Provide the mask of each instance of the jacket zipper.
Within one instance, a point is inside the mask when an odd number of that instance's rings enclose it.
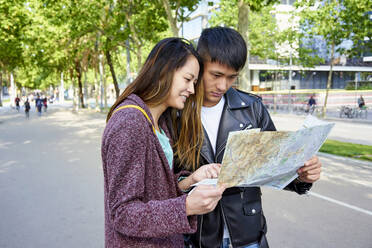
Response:
[[[199,247],[202,247],[201,239],[202,237],[202,231],[203,219],[203,215],[201,215],[200,228],[200,232],[199,236],[200,234],[199,241]]]
[[[230,241],[230,246],[228,246],[233,248],[232,239],[231,239],[229,227],[228,227],[225,215],[223,210],[222,203],[220,202],[222,214],[223,215],[224,223],[225,224],[228,231],[228,233]]]
[[[217,158],[220,154],[222,151],[221,149],[216,156],[215,158]],[[224,146],[225,146],[227,142],[225,142],[219,147]]]
[[[224,223],[225,224],[227,229],[229,233],[228,233],[230,241],[230,245],[232,248],[235,246],[233,246],[231,237],[229,228],[227,224],[226,218],[223,210],[222,203],[223,202],[220,202],[222,214],[223,215]],[[249,125],[240,129],[241,130],[243,130],[251,128],[252,126],[250,123]],[[244,192],[241,192],[241,199],[243,199],[243,196]],[[222,150],[216,155],[216,159],[218,157]],[[200,233],[200,241],[201,239],[201,231]],[[227,142],[226,142],[222,145],[226,145]],[[200,242],[200,246],[201,248],[201,244]]]

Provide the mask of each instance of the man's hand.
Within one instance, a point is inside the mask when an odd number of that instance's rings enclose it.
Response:
[[[207,213],[213,211],[217,204],[219,200],[220,200],[225,189],[225,187],[208,185],[199,185],[187,196],[186,201],[186,213],[189,217],[189,215],[199,215]]]
[[[317,156],[313,156],[311,159],[305,162],[304,166],[303,166],[297,170],[297,172],[299,175],[298,179],[302,182],[311,183],[315,182],[316,181],[320,178],[321,168],[322,165]]]

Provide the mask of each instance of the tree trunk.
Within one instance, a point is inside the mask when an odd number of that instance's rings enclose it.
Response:
[[[98,74],[97,76],[98,72],[97,72],[98,70],[96,66],[95,68],[95,86],[94,84],[95,88],[95,107],[96,111],[99,111],[100,110],[99,105],[99,89]]]
[[[84,108],[85,108],[84,101],[83,90],[81,76],[82,78],[81,72],[81,68],[80,61],[76,60],[75,63],[75,69],[77,73],[78,87],[78,91],[79,107]]]
[[[169,1],[167,0],[161,0],[165,9],[167,16],[167,18],[169,22],[173,36],[176,37],[180,36],[179,35],[179,28],[177,26],[177,17],[176,19],[177,12],[175,16],[172,15],[172,12]]]
[[[107,84],[106,75],[104,72],[103,77],[103,86],[104,102],[104,108],[107,109],[108,107],[107,91]]]
[[[138,46],[136,55],[137,57],[137,71],[139,72],[142,66],[142,47],[140,46]]]
[[[2,73],[0,70],[0,107],[2,107],[3,106],[2,101],[2,90],[3,86],[2,79]]]
[[[112,76],[115,89],[116,97],[117,98],[118,98],[120,94],[120,90],[118,84],[116,76],[114,69],[114,68],[109,50],[106,50],[105,55],[106,55],[106,59],[109,66],[110,70]]]
[[[89,98],[88,92],[87,79],[87,72],[88,71],[84,70],[84,79],[83,90],[84,102],[87,106],[89,110],[90,109]]]
[[[247,48],[247,59],[244,67],[242,70],[241,76],[239,84],[239,88],[242,90],[251,91],[250,79],[249,60],[250,54],[249,49],[250,51],[249,38],[249,15],[250,7],[248,3],[247,2],[246,4],[244,0],[239,0],[238,6],[239,10],[238,17],[238,30],[246,42]]]
[[[16,93],[16,86],[14,80],[13,72],[11,72],[10,75],[10,83],[11,87],[10,98],[10,106],[15,106],[14,99],[15,101]]]
[[[127,47],[126,48],[126,68],[127,74],[126,85],[130,85],[129,84],[131,80],[131,75],[130,62],[131,60],[130,55],[129,44],[130,46],[129,41],[130,40],[126,40]]]
[[[335,45],[336,44],[332,43],[331,48],[331,58],[330,69],[328,77],[326,92],[324,104],[323,109],[322,117],[325,118],[326,116],[326,109],[328,97],[328,93],[330,88],[331,88],[332,81],[333,65],[334,55]]]
[[[103,107],[103,101],[104,91],[103,80],[104,74],[103,76],[104,72],[103,63],[103,57],[102,59],[103,55],[101,53],[99,56],[99,66],[100,80],[99,84],[100,92],[100,111],[102,111]]]
[[[61,72],[61,82],[59,92],[59,103],[63,104],[64,102],[64,91],[65,91],[64,87],[64,83],[63,72]]]
[[[77,99],[76,96],[76,91],[74,74],[74,70],[71,66],[70,71],[71,86],[73,91],[72,101],[73,99],[73,111],[77,111],[78,109]]]

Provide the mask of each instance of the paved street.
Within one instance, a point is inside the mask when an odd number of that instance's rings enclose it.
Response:
[[[329,247],[349,247],[372,248],[372,239],[370,232],[372,225],[372,163],[366,163],[325,154],[319,155],[323,164],[322,178],[313,188],[309,196],[299,196],[290,192],[267,189],[263,190],[264,207],[269,225],[269,239],[272,247]],[[346,121],[327,120],[336,123],[328,138],[342,141],[368,145],[372,145],[372,123],[362,123]],[[298,130],[306,116],[286,115],[271,115],[278,130]]]
[[[77,247],[103,247],[104,228],[103,217],[103,180],[100,155],[100,139],[104,124],[104,115],[86,112],[77,114],[51,106],[47,114],[39,118],[32,111],[30,120],[25,120],[23,114],[12,111],[0,113],[0,246],[4,248]],[[321,156],[324,172],[321,181],[315,185],[310,196],[299,196],[293,193],[268,189],[263,189],[263,204],[268,223],[268,237],[272,248],[282,248],[345,247],[372,248],[372,164]],[[336,123],[344,128],[337,134],[331,134],[364,142],[369,140],[371,124],[358,124],[357,129],[364,131],[356,132],[354,123]],[[291,129],[298,121],[283,117],[273,116],[279,130]]]
[[[25,120],[23,114],[14,114],[0,115],[0,248],[60,248],[103,247],[104,230],[103,215],[103,180],[100,159],[100,140],[104,119],[95,115],[74,114],[70,111],[64,112],[53,112],[53,106],[51,106],[47,114],[39,118],[35,112],[31,113],[30,120]]]
[[[344,120],[337,118],[332,118],[325,121],[336,123],[330,134],[328,138],[346,142],[350,142],[359,144],[372,145],[372,122],[358,122],[358,120]],[[292,131],[297,130],[301,127],[304,120],[305,120],[306,116],[302,116],[285,114],[271,114],[273,120],[278,130],[288,131]]]

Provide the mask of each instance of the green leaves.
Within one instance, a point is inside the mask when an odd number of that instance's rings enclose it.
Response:
[[[371,38],[372,31],[372,21],[368,19],[367,12],[372,9],[372,2],[369,0],[326,0],[319,2],[315,2],[311,0],[301,0],[303,1],[298,1],[296,5],[300,11],[299,14],[301,18],[302,32],[307,34],[309,37],[320,36],[326,41],[329,46],[332,44],[338,45],[347,40],[351,40],[353,43],[353,47],[348,51],[350,54],[360,49],[362,41],[367,37]],[[337,50],[341,51],[342,48],[338,47]],[[366,44],[370,46],[371,42]]]

